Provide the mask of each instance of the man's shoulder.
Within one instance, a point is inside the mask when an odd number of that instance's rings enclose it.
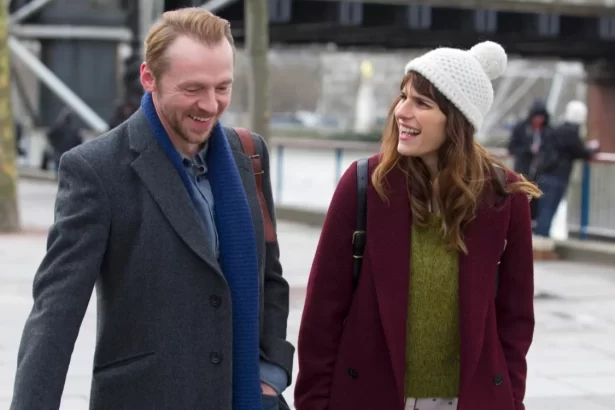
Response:
[[[68,151],[81,157],[94,168],[101,166],[108,168],[112,168],[114,164],[122,161],[123,154],[129,151],[127,132],[127,124],[123,123],[117,127],[108,131],[101,135],[88,140]]]
[[[262,136],[245,128],[238,128],[223,126],[223,129],[231,147],[231,149],[239,151],[243,151],[240,137],[240,133],[243,131],[247,131],[255,141],[256,148],[257,152],[261,152],[267,150],[267,146]]]
[[[223,126],[222,128],[232,150],[241,151],[241,145],[238,133],[237,134],[237,129],[232,127]]]

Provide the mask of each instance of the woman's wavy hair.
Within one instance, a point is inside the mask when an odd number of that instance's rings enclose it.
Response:
[[[429,214],[429,205],[433,194],[441,211],[442,223],[441,232],[450,249],[468,253],[463,238],[464,227],[475,218],[477,208],[482,201],[521,192],[527,194],[529,199],[542,195],[539,189],[519,174],[518,180],[503,187],[495,167],[500,167],[504,170],[508,169],[505,165],[494,157],[474,139],[475,128],[456,107],[423,76],[413,71],[404,76],[400,86],[402,91],[409,81],[416,92],[435,101],[446,117],[446,138],[438,153],[439,172],[432,185],[430,174],[422,159],[415,157],[405,157],[398,153],[398,127],[394,112],[402,96],[395,98],[389,110],[387,121],[382,138],[380,163],[373,172],[372,181],[374,187],[381,198],[387,200],[385,185],[387,174],[397,166],[407,175],[413,221],[420,226],[426,226]]]

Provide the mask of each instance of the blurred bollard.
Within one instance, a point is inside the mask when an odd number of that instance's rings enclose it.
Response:
[[[337,185],[341,177],[342,167],[342,160],[343,152],[342,148],[336,148],[335,151],[335,179],[334,184]]]
[[[591,167],[589,162],[584,162],[583,165],[582,181],[581,194],[581,207],[580,224],[580,239],[583,240],[587,239],[587,229],[589,225],[590,203],[591,179]]]

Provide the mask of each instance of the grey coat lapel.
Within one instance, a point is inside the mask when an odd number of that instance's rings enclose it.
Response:
[[[154,136],[141,109],[130,118],[128,126],[128,135],[131,149],[135,151],[138,155],[131,165],[142,181],[172,227],[187,245],[215,271],[222,275],[221,269],[211,246],[206,243],[206,237],[203,225],[179,174]]]

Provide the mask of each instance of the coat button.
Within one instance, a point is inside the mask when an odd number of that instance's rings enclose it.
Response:
[[[494,381],[495,386],[500,386],[502,384],[503,380],[502,376],[500,374],[496,374],[493,378],[493,383]]]
[[[211,354],[210,352],[210,359],[211,363],[216,364],[217,364],[221,363],[222,359],[222,355],[221,354],[216,352],[212,352]]]
[[[353,369],[354,368],[349,368],[348,370],[348,374],[350,378],[355,379],[358,377],[358,373],[357,370]]]
[[[219,307],[221,304],[221,299],[220,297],[216,295],[212,295],[209,299],[210,305],[214,307]]]

